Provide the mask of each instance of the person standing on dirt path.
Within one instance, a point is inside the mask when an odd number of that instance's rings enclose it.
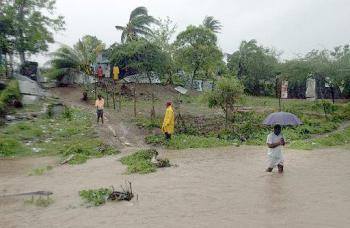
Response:
[[[171,136],[174,132],[174,112],[172,107],[172,103],[171,102],[167,102],[166,105],[166,110],[162,127],[162,131],[165,135],[166,142],[167,140],[168,142],[171,138]]]
[[[95,106],[97,110],[97,125],[99,122],[100,117],[101,119],[102,124],[104,123],[103,116],[104,104],[104,100],[100,94],[99,93],[98,98],[95,103]]]
[[[267,169],[266,168],[266,172],[272,172],[273,168],[278,167],[278,169],[279,173],[283,173],[283,167],[284,169],[283,163],[284,161],[282,153],[282,146],[286,145],[285,144],[285,141],[282,134],[280,125],[275,125],[274,128],[273,132],[269,134],[267,138],[268,154],[269,165]]]

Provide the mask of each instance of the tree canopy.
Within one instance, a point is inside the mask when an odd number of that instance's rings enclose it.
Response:
[[[11,28],[10,31],[14,34],[13,47],[19,54],[21,63],[25,63],[26,55],[34,54],[48,50],[48,44],[54,42],[53,31],[64,30],[64,20],[62,16],[54,16],[55,5],[56,1],[54,0],[4,0],[2,7],[2,13],[7,20],[5,25]]]
[[[245,87],[247,93],[254,95],[269,95],[273,94],[276,77],[276,67],[278,62],[276,53],[269,49],[258,45],[256,40],[252,40],[248,41],[243,41],[240,46],[238,50],[228,57],[228,67],[233,74],[237,75],[238,79],[242,80]]]
[[[186,30],[180,33],[177,37],[175,43],[175,58],[176,64],[188,74],[190,75],[191,81],[191,85],[193,85],[193,80],[197,79],[200,75],[202,79],[211,77],[211,72],[216,72],[218,68],[222,61],[223,55],[221,51],[217,45],[217,38],[214,33],[210,30],[202,26],[197,27],[195,26],[188,26]]]

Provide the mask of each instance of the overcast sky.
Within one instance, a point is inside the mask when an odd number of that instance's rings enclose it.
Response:
[[[128,22],[130,11],[139,6],[145,6],[149,10],[149,14],[157,18],[163,18],[170,17],[178,26],[177,32],[184,30],[190,24],[197,25],[201,23],[206,15],[213,16],[221,22],[223,26],[222,32],[218,35],[219,45],[225,53],[231,53],[236,50],[242,40],[256,39],[262,45],[283,51],[282,59],[287,59],[295,57],[299,54],[304,54],[313,49],[333,48],[335,46],[350,43],[350,0],[345,0],[56,0],[57,12],[65,17],[66,25],[66,31],[56,34],[55,38],[57,42],[71,45],[77,42],[85,34],[95,35],[108,45],[120,40],[121,33],[114,28],[115,25],[124,25]],[[55,44],[50,46],[50,51],[55,50],[59,45]],[[44,62],[45,57],[32,58]]]

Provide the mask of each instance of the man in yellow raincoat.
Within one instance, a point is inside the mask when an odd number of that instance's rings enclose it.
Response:
[[[165,135],[165,138],[168,142],[171,138],[171,136],[174,132],[174,111],[173,111],[171,102],[167,102],[166,105],[166,110],[162,127],[162,131]]]

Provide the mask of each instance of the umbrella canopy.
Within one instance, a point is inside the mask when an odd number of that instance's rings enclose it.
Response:
[[[290,125],[298,125],[302,124],[301,120],[295,115],[291,113],[285,112],[274,112],[276,113],[271,113],[263,122],[264,125],[276,125],[278,124],[283,126]]]

